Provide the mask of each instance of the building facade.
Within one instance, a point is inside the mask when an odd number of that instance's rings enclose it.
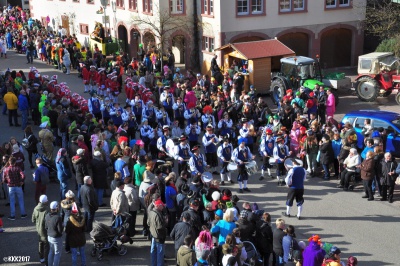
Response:
[[[101,11],[100,0],[30,0],[29,5],[34,18],[39,19],[46,23],[46,17],[50,16],[49,26],[56,29],[60,25],[71,34],[76,34],[81,42],[87,44],[90,40],[89,36],[93,30],[96,22],[105,22],[108,34],[122,40],[121,46],[135,58],[139,43],[143,43],[145,47],[160,46],[160,28],[165,28],[171,21],[175,21],[165,33],[163,39],[163,48],[172,47],[177,62],[185,64],[187,68],[192,68],[193,46],[193,21],[194,13],[197,9],[198,19],[201,64],[202,71],[208,71],[212,56],[216,53],[214,49],[229,43],[243,42],[276,38],[300,55],[312,57],[319,55],[323,67],[328,68],[353,65],[357,64],[357,57],[363,52],[363,37],[362,22],[365,18],[365,10],[366,0],[110,0],[106,9]],[[182,22],[182,27],[176,27],[176,21]],[[222,61],[219,57],[220,65],[224,65]]]

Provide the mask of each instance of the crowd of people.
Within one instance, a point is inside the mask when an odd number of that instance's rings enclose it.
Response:
[[[79,91],[90,94],[87,100],[71,92],[65,82],[58,82],[58,76],[47,77],[33,66],[28,73],[8,69],[0,79],[4,102],[3,114],[9,113],[9,126],[22,126],[24,137],[20,142],[14,137],[2,145],[3,185],[6,189],[10,207],[10,220],[16,220],[15,198],[18,198],[21,218],[28,217],[24,205],[24,186],[25,178],[23,149],[27,149],[30,166],[34,171],[36,209],[31,216],[40,237],[39,248],[40,261],[49,265],[59,264],[65,234],[65,250],[72,253],[73,266],[77,264],[78,252],[85,265],[84,247],[86,242],[85,232],[91,232],[97,209],[108,205],[103,201],[105,191],[111,189],[110,207],[113,215],[113,226],[118,227],[129,217],[127,236],[134,237],[137,233],[136,227],[137,213],[143,211],[143,234],[151,240],[151,265],[164,265],[165,242],[169,235],[173,240],[178,265],[241,265],[259,253],[264,265],[281,265],[294,261],[300,265],[341,265],[340,249],[335,246],[322,245],[318,236],[311,237],[307,244],[295,240],[294,226],[286,226],[284,219],[276,218],[276,228],[272,229],[271,215],[246,201],[239,207],[239,197],[233,194],[232,184],[237,183],[237,194],[252,193],[248,186],[249,176],[258,173],[255,160],[263,161],[259,182],[269,177],[277,179],[279,185],[287,185],[289,189],[284,216],[288,218],[295,198],[298,207],[297,218],[301,219],[305,178],[321,176],[325,180],[340,179],[339,187],[348,192],[358,179],[362,179],[366,198],[372,202],[375,194],[393,203],[394,182],[400,170],[390,153],[384,153],[386,142],[385,130],[371,128],[367,119],[364,126],[365,148],[357,149],[357,135],[350,122],[342,125],[335,120],[335,99],[331,91],[317,85],[313,91],[303,87],[287,91],[274,113],[252,85],[248,89],[239,70],[241,62],[234,62],[230,69],[222,74],[214,56],[210,75],[176,69],[172,50],[161,58],[155,47],[141,45],[138,54],[130,60],[126,54],[116,55],[110,63],[98,50],[82,49],[75,36],[62,36],[63,31],[49,31],[19,8],[10,6],[3,9],[0,32],[3,36],[2,55],[7,49],[26,53],[29,64],[35,58],[56,65],[60,70],[65,66],[67,75],[72,68],[79,71],[83,84]],[[59,199],[49,204],[46,194],[47,185],[54,179],[59,183]],[[244,244],[248,241],[255,244],[255,252],[247,252]],[[29,120],[40,129],[37,137],[33,132]],[[35,160],[36,168],[31,159],[39,150],[44,154]],[[356,259],[351,256],[347,265],[356,265]],[[23,123],[18,124],[18,109]],[[176,163],[179,176],[173,170]],[[237,170],[237,177],[231,176]]]

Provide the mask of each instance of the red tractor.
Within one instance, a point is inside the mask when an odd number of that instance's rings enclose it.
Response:
[[[393,53],[385,52],[374,52],[366,55],[359,56],[358,65],[358,76],[356,79],[356,92],[359,99],[370,102],[375,101],[378,96],[387,97],[395,90],[397,90],[396,101],[400,106],[400,76],[399,72],[400,68],[400,60],[393,55]]]

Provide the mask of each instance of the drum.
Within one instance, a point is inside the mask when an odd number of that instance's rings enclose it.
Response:
[[[168,156],[173,157],[175,156],[174,152],[175,148],[175,144],[173,139],[168,139],[166,142],[166,149]]]
[[[287,158],[284,162],[285,167],[288,171],[289,170],[292,168],[293,168],[294,164],[293,166],[293,159],[291,158]],[[295,158],[297,159],[295,159],[300,166],[303,166],[303,164],[302,160]]]
[[[210,172],[205,172],[201,175],[201,179],[204,185],[209,185],[209,183],[213,180],[213,176],[212,175]]]
[[[251,161],[249,162],[245,165],[246,169],[246,170],[249,176],[250,175],[254,174],[258,171],[258,167],[256,162],[255,161]]]
[[[237,169],[237,164],[233,162],[230,162],[227,167],[227,170],[230,171],[236,171]]]
[[[276,159],[272,157],[269,159],[269,163],[272,167],[273,166],[276,164]]]

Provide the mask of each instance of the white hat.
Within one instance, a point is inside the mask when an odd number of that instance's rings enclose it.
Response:
[[[46,195],[41,195],[39,199],[40,204],[41,203],[45,203],[48,202],[48,199]]]
[[[58,207],[58,202],[56,201],[54,201],[50,203],[50,209],[52,210],[56,210]]]
[[[21,150],[20,149],[18,145],[19,144],[15,144],[11,147],[13,148],[13,152],[17,152]]]
[[[43,122],[40,126],[40,128],[46,128],[48,123],[48,121]]]
[[[44,90],[46,91],[43,91],[44,96],[45,95],[48,95],[48,91]]]
[[[105,101],[109,101],[111,99],[109,97],[105,97]]]
[[[68,190],[65,195],[66,198],[74,198],[75,196],[75,194],[70,190]]]
[[[77,151],[77,155],[83,155],[85,151],[84,149],[78,149]]]
[[[95,151],[93,154],[93,156],[98,157],[102,156],[101,155],[101,152],[99,151]]]

